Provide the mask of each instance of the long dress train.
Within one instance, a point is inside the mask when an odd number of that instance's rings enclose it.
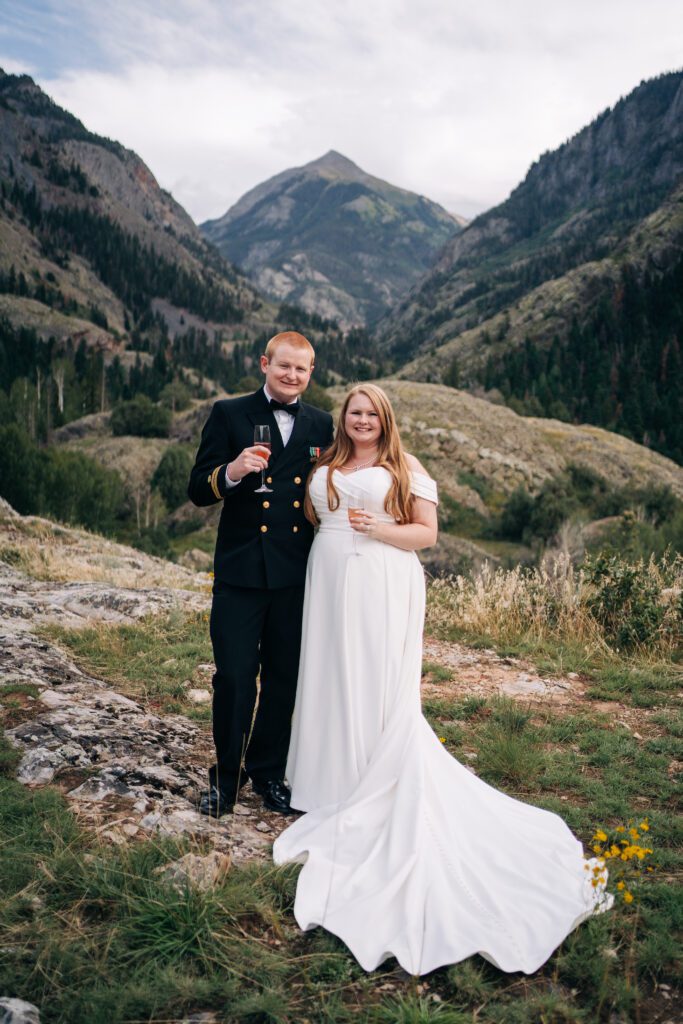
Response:
[[[381,466],[334,477],[342,502],[334,513],[327,508],[326,466],[315,473],[310,492],[321,522],[308,563],[298,689],[287,769],[294,807],[307,812],[284,831],[274,844],[275,863],[303,862],[293,911],[302,930],[321,925],[344,941],[364,969],[372,970],[392,954],[409,973],[422,974],[478,953],[503,970],[534,972],[582,919],[611,904],[601,887],[594,889],[581,845],[559,816],[514,799],[489,786],[447,753],[421,714],[419,691],[425,599],[424,575],[416,554],[353,533],[346,514],[350,487],[366,491],[366,507],[390,522],[383,505],[391,477]],[[424,474],[413,474],[413,492],[436,503],[436,485]]]

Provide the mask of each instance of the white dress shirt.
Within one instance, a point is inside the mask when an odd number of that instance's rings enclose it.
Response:
[[[282,438],[283,446],[286,446],[291,436],[295,422],[295,417],[283,410],[273,410],[273,414],[279,429]],[[225,479],[227,487],[233,487],[238,486],[241,481],[231,481],[226,467]],[[264,383],[263,390],[269,403],[273,397]],[[286,404],[297,404],[298,398],[292,402]]]

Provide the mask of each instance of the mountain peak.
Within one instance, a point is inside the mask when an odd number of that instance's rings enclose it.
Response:
[[[373,322],[431,266],[440,248],[460,229],[456,219],[436,203],[371,175],[335,149],[305,164],[287,169],[250,190],[221,217],[200,226],[205,235],[225,256],[239,264],[264,292],[281,301],[299,304],[305,309],[348,326]]]
[[[336,150],[332,149],[322,156],[306,164],[302,169],[309,170],[327,170],[336,172],[341,175],[355,177],[359,175],[367,176],[365,172],[351,160]]]

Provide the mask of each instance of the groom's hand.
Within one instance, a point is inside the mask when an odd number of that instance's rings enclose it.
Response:
[[[227,473],[229,480],[235,483],[239,482],[244,476],[254,472],[259,472],[267,468],[269,454],[265,448],[255,445],[244,449],[236,459],[227,465]]]

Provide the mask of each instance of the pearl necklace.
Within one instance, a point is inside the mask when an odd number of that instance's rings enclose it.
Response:
[[[373,458],[366,462],[358,464],[351,468],[351,473],[365,468],[368,468],[376,462],[378,455],[376,454]]]

